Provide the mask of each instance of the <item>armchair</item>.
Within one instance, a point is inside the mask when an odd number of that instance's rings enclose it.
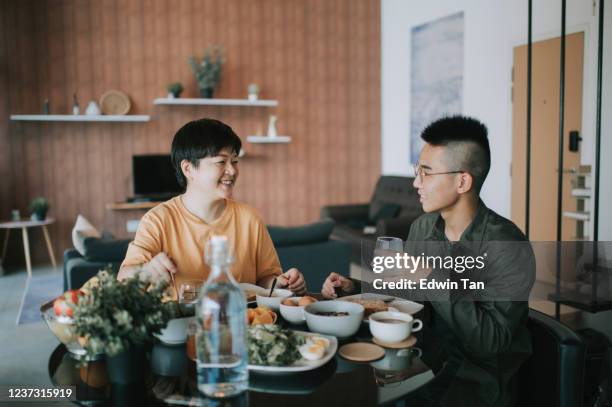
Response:
[[[406,239],[413,221],[423,213],[416,191],[412,185],[414,178],[410,177],[390,176],[381,176],[376,185],[370,202],[357,204],[324,206],[321,210],[321,219],[333,219],[336,223],[332,235],[336,238],[350,242],[352,250],[351,259],[354,263],[359,263],[361,254],[361,241],[366,240],[374,240],[379,236],[391,236]]]

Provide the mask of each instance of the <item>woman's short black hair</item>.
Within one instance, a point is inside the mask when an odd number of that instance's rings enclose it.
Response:
[[[181,164],[183,160],[187,160],[197,168],[200,159],[207,157],[213,157],[223,150],[229,148],[234,154],[239,154],[241,147],[241,140],[232,129],[230,126],[218,120],[206,118],[189,122],[179,129],[175,135],[172,143],[171,152],[171,157],[178,183],[185,189],[187,185],[187,181],[181,169]]]

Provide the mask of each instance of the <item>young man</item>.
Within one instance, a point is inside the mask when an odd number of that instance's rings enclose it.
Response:
[[[181,282],[189,280],[206,280],[210,270],[204,259],[205,245],[212,235],[224,235],[228,237],[234,262],[230,270],[238,282],[245,282],[267,287],[281,274],[281,266],[266,227],[254,209],[232,199],[234,189],[239,173],[238,154],[241,148],[241,141],[231,128],[218,120],[202,119],[188,123],[178,130],[172,143],[171,157],[179,184],[185,188],[184,193],[151,209],[141,220],[134,240],[130,245],[118,275],[121,280],[140,272],[146,277],[153,280],[169,280],[173,274],[178,288]],[[297,269],[291,268],[278,281],[276,286],[287,287],[295,293],[300,294],[306,291],[304,277]]]
[[[488,267],[481,273],[486,288],[475,296],[459,298],[466,293],[462,291],[454,292],[441,301],[439,297],[428,302],[431,319],[428,324],[433,337],[441,339],[445,362],[444,379],[431,386],[426,386],[410,400],[410,404],[421,405],[512,406],[517,402],[517,371],[531,353],[531,341],[526,325],[528,309],[527,296],[534,280],[534,260],[531,248],[522,232],[511,222],[486,207],[478,196],[490,168],[490,152],[486,127],[475,119],[457,116],[439,120],[429,125],[421,134],[425,143],[415,170],[414,186],[417,190],[425,213],[412,224],[406,245],[407,253],[419,254],[425,245],[454,256],[460,250],[475,250],[481,253],[488,252]],[[338,275],[331,275],[323,285],[322,294],[329,298],[336,298],[334,290],[338,289],[341,295],[357,289],[352,281]],[[450,275],[441,269],[418,271],[423,278],[442,280]]]

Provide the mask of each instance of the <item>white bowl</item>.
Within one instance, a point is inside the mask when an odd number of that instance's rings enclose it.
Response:
[[[357,332],[362,322],[364,311],[364,307],[360,304],[344,301],[321,301],[309,305],[305,307],[304,312],[307,324],[310,331],[332,335],[342,338],[350,337]],[[348,312],[350,315],[342,316],[329,316],[317,315],[318,312]]]
[[[295,306],[290,306],[280,303],[280,313],[285,320],[293,324],[301,324],[305,323],[304,306],[298,306],[297,303],[303,297],[292,297],[287,300],[291,301],[297,305]]]
[[[422,323],[419,319],[414,319],[411,315],[400,312],[387,311],[383,312],[378,312],[369,316],[369,323],[370,331],[375,338],[388,343],[393,343],[402,341],[410,336],[414,332],[419,331],[422,327]],[[381,320],[394,320],[400,322],[384,322]]]
[[[188,327],[190,322],[196,318],[191,316],[189,317],[177,318],[169,320],[166,327],[160,333],[155,335],[160,341],[166,344],[181,344],[186,342],[187,338],[187,333]]]
[[[274,289],[272,297],[268,297],[269,289],[265,295],[256,294],[257,306],[264,306],[271,309],[275,311],[279,311],[281,301],[286,298],[291,297],[292,293],[290,290],[284,289]]]

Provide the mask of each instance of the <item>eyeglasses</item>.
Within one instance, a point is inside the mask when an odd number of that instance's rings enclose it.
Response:
[[[450,174],[461,173],[466,172],[461,170],[444,172],[432,173],[426,173],[424,169],[421,167],[419,163],[415,163],[417,164],[414,164],[414,171],[415,177],[419,177],[420,182],[424,182],[424,177],[434,175],[439,175]]]

